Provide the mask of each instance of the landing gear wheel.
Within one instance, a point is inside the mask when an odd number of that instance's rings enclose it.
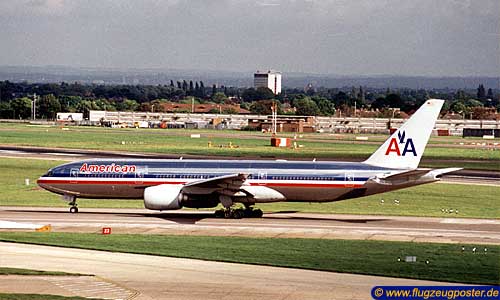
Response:
[[[220,210],[216,210],[214,213],[215,217],[218,218],[223,218],[225,217],[225,213],[223,209],[218,209]]]
[[[257,218],[262,218],[263,214],[263,211],[260,209],[256,209],[252,210],[252,217]]]
[[[72,206],[71,207],[69,210],[70,213],[77,213],[78,211],[76,200],[76,196],[67,194],[62,195],[62,197],[63,201],[68,201],[68,205]]]
[[[228,209],[216,211],[216,217],[223,217],[226,219],[240,219],[244,217],[245,215],[245,214],[244,210],[240,209],[229,209],[228,207]]]
[[[236,219],[240,219],[244,217],[245,214],[243,210],[239,209],[235,210],[234,210],[232,214],[232,218]]]
[[[261,209],[255,209],[251,207],[247,207],[244,211],[244,216],[248,218],[261,218],[263,215],[263,213]]]

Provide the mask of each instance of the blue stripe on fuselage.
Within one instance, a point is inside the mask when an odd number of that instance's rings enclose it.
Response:
[[[215,177],[223,175],[238,173],[238,172],[254,174],[251,179],[259,179],[259,173],[265,172],[265,178],[270,179],[274,177],[282,178],[285,180],[308,180],[308,178],[315,180],[345,180],[344,174],[349,173],[381,171],[389,171],[389,169],[367,165],[362,163],[348,162],[323,162],[279,161],[217,160],[167,160],[147,159],[141,160],[119,159],[99,159],[97,160],[88,160],[77,162],[68,163],[51,169],[48,176],[57,177],[70,177],[72,173],[77,172],[79,177],[96,177],[95,173],[91,173],[83,174],[78,172],[81,166],[85,163],[88,165],[111,165],[109,164],[121,165],[136,166],[138,172],[144,171],[144,178],[161,178],[162,175],[170,174],[175,177],[169,178],[195,178],[201,174],[206,178]],[[137,177],[135,173],[118,174],[120,178],[132,178]],[[357,176],[356,180],[367,180],[366,174],[362,178]]]

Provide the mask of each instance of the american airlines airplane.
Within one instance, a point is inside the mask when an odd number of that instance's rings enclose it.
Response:
[[[235,218],[250,217],[262,217],[262,210],[252,208],[257,203],[263,203],[284,201],[297,202],[324,202],[337,201],[371,195],[438,181],[441,175],[458,170],[460,168],[432,169],[417,168],[444,101],[432,98],[426,102],[364,162],[270,161],[242,160],[181,160],[137,159],[94,159],[68,163],[52,168],[36,182],[40,187],[61,195],[71,205],[70,212],[74,213],[78,212],[76,198],[96,198],[143,199],[145,207],[152,210],[175,210],[183,207],[194,208],[214,208],[220,203],[224,208],[214,212],[217,217]],[[236,208],[238,203],[246,208]]]

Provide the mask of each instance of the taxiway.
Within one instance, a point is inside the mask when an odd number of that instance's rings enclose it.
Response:
[[[297,238],[348,239],[385,240],[452,243],[500,244],[500,220],[496,219],[438,218],[389,216],[316,214],[289,212],[266,213],[263,218],[256,219],[250,218],[237,220],[215,218],[212,212],[204,211],[184,210],[164,213],[142,209],[95,209],[85,208],[76,214],[69,214],[66,208],[32,207],[0,207],[0,220],[13,222],[38,224],[41,226],[50,224],[55,232],[98,232],[104,227],[111,227],[114,233],[172,234],[181,235],[209,235]]]

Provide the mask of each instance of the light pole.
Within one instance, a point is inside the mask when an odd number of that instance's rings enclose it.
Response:
[[[32,103],[32,120],[36,120],[36,106],[37,96],[35,92],[33,98],[33,99],[31,103]]]

